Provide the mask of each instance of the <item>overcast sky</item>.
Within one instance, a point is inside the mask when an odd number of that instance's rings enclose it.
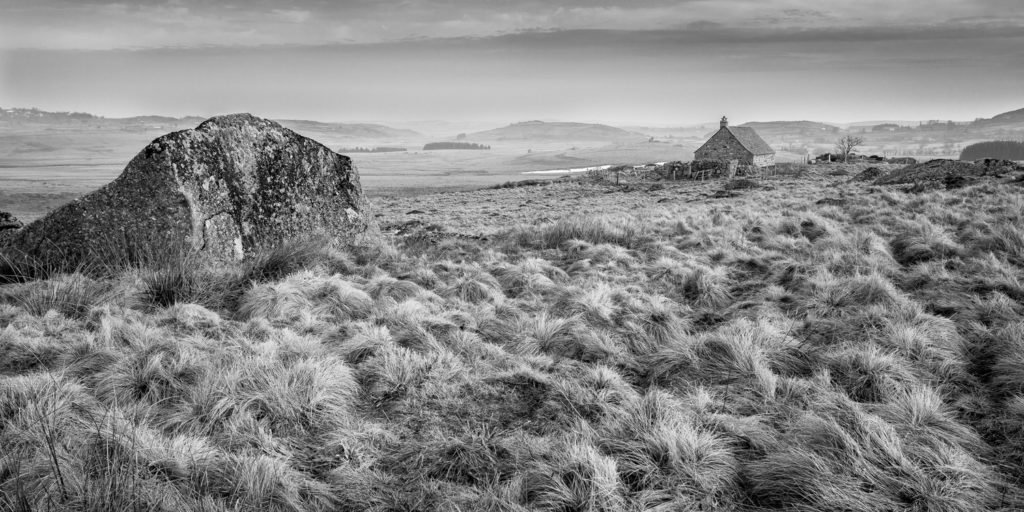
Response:
[[[144,0],[0,0],[0,106],[34,106],[50,110],[87,111],[107,116],[212,114],[246,111],[269,117],[392,122],[433,119],[504,123],[532,119],[578,120],[622,124],[681,124],[713,120],[725,113],[736,121],[802,119],[842,122],[863,120],[970,119],[1024,107],[1024,0],[526,0],[316,0],[284,1]]]

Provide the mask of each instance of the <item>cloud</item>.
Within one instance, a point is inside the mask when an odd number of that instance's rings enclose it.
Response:
[[[297,10],[275,9],[272,12],[277,15],[281,19],[290,23],[303,23],[309,19],[311,15],[311,12],[307,10]]]
[[[92,111],[103,115],[168,114],[180,115],[248,111],[274,117],[330,120],[477,119],[503,123],[533,118],[587,119],[608,122],[699,122],[720,117],[723,111],[738,119],[760,119],[971,118],[1020,107],[1019,85],[1024,79],[1021,63],[1024,33],[1012,27],[983,31],[937,25],[907,31],[895,27],[796,30],[792,31],[753,30],[717,24],[704,29],[620,30],[541,30],[494,36],[344,44],[187,47],[131,50],[23,50],[0,52],[0,105],[38,106],[52,110]]]
[[[791,31],[835,30],[849,34],[859,31],[945,27],[984,31],[993,23],[998,27],[1024,27],[1024,18],[1010,14],[1019,8],[1019,0],[793,0],[551,0],[347,0],[339,3],[320,0],[295,0],[286,5],[276,0],[250,0],[244,3],[197,0],[7,0],[0,23],[0,47],[113,49],[220,44],[249,46],[281,44],[377,43],[416,39],[440,39],[458,37],[491,37],[520,32],[592,30],[658,31],[682,28],[707,31],[770,33],[783,39]]]

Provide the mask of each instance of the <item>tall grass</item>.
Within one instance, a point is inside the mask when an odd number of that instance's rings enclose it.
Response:
[[[569,215],[538,226],[507,226],[496,236],[435,243],[428,239],[343,252],[323,242],[293,241],[233,264],[212,265],[179,257],[100,272],[42,273],[0,286],[0,510],[982,510],[1024,509],[1024,327],[1024,281],[1019,252],[1020,194],[984,184],[918,195],[892,191],[865,192],[862,185],[820,176],[813,180],[769,182],[757,197],[670,202],[659,210],[600,216]],[[815,201],[836,192],[846,201],[822,206]],[[657,191],[700,197],[682,187]]]
[[[580,240],[595,244],[613,244],[632,249],[638,249],[653,240],[644,227],[639,223],[604,217],[587,217],[585,218],[564,218],[537,228],[521,228],[510,230],[505,236],[512,242],[518,245],[534,246],[541,248],[558,248],[573,240]]]
[[[81,274],[59,274],[46,280],[33,282],[21,285],[20,289],[11,293],[9,300],[31,314],[41,316],[52,310],[70,318],[83,319],[93,307],[112,302],[118,298],[119,290],[109,282],[98,281]]]

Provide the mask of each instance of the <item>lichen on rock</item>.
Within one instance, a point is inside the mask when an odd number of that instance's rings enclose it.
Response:
[[[211,118],[194,129],[170,133],[155,140],[134,157],[119,177],[104,187],[58,209],[7,237],[5,252],[15,251],[51,261],[54,257],[71,264],[115,258],[134,261],[179,251],[198,254],[220,261],[235,260],[288,239],[303,237],[324,237],[342,245],[376,243],[379,233],[361,188],[358,171],[349,158],[273,122],[244,113]]]

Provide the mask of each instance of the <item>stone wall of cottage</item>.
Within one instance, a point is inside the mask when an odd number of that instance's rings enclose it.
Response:
[[[695,160],[708,160],[726,162],[730,160],[738,160],[740,164],[754,164],[754,156],[745,148],[727,130],[721,129],[709,139],[707,143],[695,152]]]
[[[754,156],[753,161],[753,165],[760,167],[769,167],[775,165],[775,154],[767,154],[765,155],[760,155]]]

